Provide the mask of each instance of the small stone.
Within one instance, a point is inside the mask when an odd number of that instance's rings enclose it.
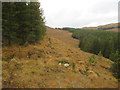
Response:
[[[65,63],[64,66],[67,67],[70,65],[67,63]]]
[[[60,62],[59,65],[62,65]]]

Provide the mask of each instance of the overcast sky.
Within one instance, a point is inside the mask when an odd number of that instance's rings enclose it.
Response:
[[[120,0],[39,0],[44,11],[45,21],[46,19],[46,25],[52,27],[73,27],[78,28],[88,26],[94,26],[107,24],[111,23],[115,23],[118,22],[118,1]]]

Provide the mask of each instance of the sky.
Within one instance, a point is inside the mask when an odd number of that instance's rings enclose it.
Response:
[[[44,11],[43,14],[45,17],[46,25],[54,28],[57,27],[61,28],[62,27],[70,27],[79,28],[84,27],[95,26],[107,24],[112,23],[117,23],[118,21],[118,1],[120,0],[39,0],[41,4],[41,7],[43,10]]]

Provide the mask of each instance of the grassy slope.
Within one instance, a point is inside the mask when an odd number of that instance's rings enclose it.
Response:
[[[117,80],[113,77],[111,72],[108,70],[113,62],[105,58],[96,56],[97,63],[95,66],[91,66],[88,62],[89,58],[92,54],[84,52],[79,49],[77,45],[78,45],[79,41],[74,39],[71,37],[71,33],[64,31],[55,31],[54,29],[47,27],[47,34],[43,41],[42,41],[38,44],[34,45],[30,45],[26,47],[20,47],[16,46],[12,47],[3,47],[3,59],[4,57],[3,66],[3,87],[9,87],[30,88],[70,88],[74,87],[79,88],[93,88],[97,87],[102,88],[102,87],[107,88],[112,88],[117,87]],[[66,61],[70,63],[70,67],[66,67],[58,65],[59,60],[60,61]],[[75,68],[73,67],[73,63],[75,64]],[[30,56],[29,53],[33,53]]]
[[[110,24],[102,25],[95,27],[84,27],[81,29],[95,29],[102,28],[115,27],[120,26],[120,23],[112,23]],[[109,29],[105,31],[113,31],[118,32],[120,30],[117,28],[113,28],[115,29]]]

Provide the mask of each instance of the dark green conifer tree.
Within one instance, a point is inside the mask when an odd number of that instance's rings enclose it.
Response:
[[[4,3],[3,2],[2,16],[3,20],[2,21],[3,41],[3,45],[7,45],[18,44],[23,45],[27,43],[28,44],[36,43],[37,42],[42,39],[45,34],[45,24],[44,19],[42,13],[43,13],[41,9],[40,8],[40,3],[38,2],[8,2]]]

